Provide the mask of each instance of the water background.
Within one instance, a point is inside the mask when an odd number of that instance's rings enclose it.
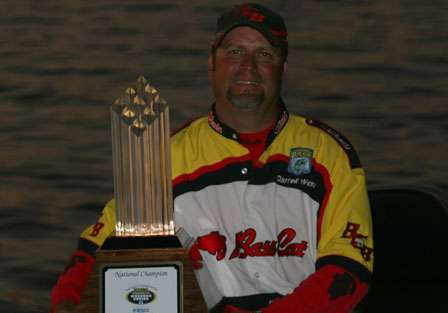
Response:
[[[113,195],[109,106],[140,74],[144,74],[170,103],[173,128],[207,112],[213,99],[207,78],[206,61],[217,15],[233,1],[149,1],[21,0],[11,1],[1,0],[0,5],[0,275],[0,308],[2,312],[48,312],[50,289],[76,245],[77,238],[82,229],[95,221],[103,205]],[[289,31],[290,53],[283,95],[290,111],[323,120],[346,135],[356,147],[366,170],[369,188],[388,186],[408,186],[430,190],[445,198],[448,185],[448,105],[448,0],[396,0],[313,0],[293,1],[260,1],[280,12],[285,17]]]

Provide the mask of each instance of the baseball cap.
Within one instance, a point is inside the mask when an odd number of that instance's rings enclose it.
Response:
[[[212,48],[215,49],[220,45],[226,34],[236,27],[243,26],[248,26],[253,28],[262,33],[271,44],[273,46],[281,48],[284,56],[286,60],[288,52],[287,31],[283,18],[280,15],[261,5],[254,3],[247,3],[245,4],[237,5],[228,11],[222,14],[218,19],[216,29],[216,38]]]

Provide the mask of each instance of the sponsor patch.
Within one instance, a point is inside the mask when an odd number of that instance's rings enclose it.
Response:
[[[287,121],[289,116],[287,112],[287,111],[283,110],[281,118],[278,121],[274,129],[274,134],[278,134],[283,128]]]
[[[298,257],[303,258],[308,248],[308,241],[302,240],[296,240],[296,231],[291,228],[286,228],[281,231],[275,239],[271,240],[257,241],[257,234],[256,230],[252,228],[248,228],[235,234],[235,247],[228,258],[230,260],[235,258],[244,259],[251,257],[270,257],[274,256],[285,257]],[[199,237],[189,250],[189,256],[195,270],[200,270],[203,266],[202,262],[203,260],[200,250],[215,256],[217,261],[225,260],[227,248],[226,243],[226,237],[215,231],[206,235]]]
[[[248,257],[265,257],[278,255],[280,257],[303,257],[308,247],[308,242],[303,240],[294,242],[296,238],[296,231],[291,228],[285,228],[279,233],[276,240],[256,241],[257,234],[256,230],[252,228],[249,228],[236,234],[235,239],[235,247],[228,260],[235,258],[244,259]]]
[[[290,151],[290,157],[288,167],[288,172],[293,175],[298,176],[305,174],[309,174],[312,169],[312,164],[313,150],[308,148],[292,148]]]
[[[365,261],[370,261],[371,259],[371,255],[373,251],[373,249],[367,246],[366,242],[368,237],[358,233],[359,227],[360,229],[360,224],[359,224],[348,222],[346,228],[343,233],[342,238],[346,238],[350,239],[350,242],[353,248],[361,250],[360,251],[362,256]]]
[[[212,113],[214,112],[210,112],[208,116],[208,120],[209,124],[214,130],[220,134],[223,134],[223,130],[220,124],[216,119],[214,114]]]

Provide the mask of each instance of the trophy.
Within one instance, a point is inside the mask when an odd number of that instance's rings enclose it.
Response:
[[[130,87],[126,90],[125,95],[117,99],[111,108],[112,145],[113,153],[114,185],[116,209],[116,237],[174,235],[173,210],[171,180],[171,167],[169,121],[169,113],[168,106],[165,100],[161,98],[156,89],[149,84],[144,77],[139,76],[136,89]]]
[[[112,149],[113,154],[114,190],[116,213],[116,223],[115,234],[107,239],[96,255],[97,263],[95,271],[88,283],[86,292],[81,303],[80,312],[119,313],[181,313],[206,312],[206,307],[191,266],[186,249],[183,249],[175,234],[171,178],[170,134],[169,129],[169,108],[166,102],[144,77],[140,76],[135,87],[128,87],[123,96],[119,97],[111,107]]]

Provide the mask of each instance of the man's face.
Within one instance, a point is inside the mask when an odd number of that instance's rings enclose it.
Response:
[[[273,47],[267,39],[255,29],[248,27],[237,27],[229,32],[224,38],[219,47],[215,50],[215,54],[210,56],[209,61],[209,74],[213,87],[217,103],[229,103],[239,110],[244,111],[262,111],[270,108],[274,108],[277,104],[281,87],[282,76],[284,69],[284,64],[282,54],[280,48]]]

